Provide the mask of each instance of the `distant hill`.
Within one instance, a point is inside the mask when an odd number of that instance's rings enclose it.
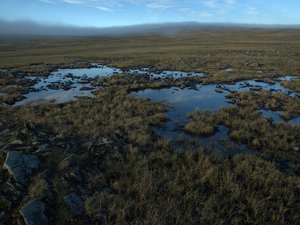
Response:
[[[48,25],[26,20],[22,21],[13,21],[0,20],[0,35],[58,35],[81,36],[93,36],[97,35],[104,36],[121,36],[140,35],[155,34],[172,35],[184,31],[188,30],[219,29],[244,29],[255,28],[278,29],[300,29],[300,25],[274,25],[252,24],[242,24],[220,23],[204,23],[192,22],[172,23],[150,24],[146,24],[126,26],[104,28],[92,27],[79,27],[67,25]]]

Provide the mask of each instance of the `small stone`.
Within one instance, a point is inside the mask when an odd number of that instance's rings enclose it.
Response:
[[[215,92],[219,93],[223,93],[223,92],[220,88],[216,88],[215,91]]]
[[[10,174],[14,177],[17,182],[24,185],[27,181],[28,177],[32,172],[33,170],[38,168],[39,164],[39,161],[36,155],[24,154],[20,152],[16,151],[6,151],[7,155],[3,168],[8,170]]]
[[[73,192],[65,196],[63,199],[65,203],[70,209],[73,214],[78,216],[78,215],[82,214],[83,210],[83,203],[81,199],[80,198],[77,193]]]
[[[251,89],[249,90],[254,91],[258,91],[262,90],[262,87],[256,86],[254,86],[249,88]]]
[[[3,210],[0,214],[0,221],[1,223],[4,219],[5,214]]]
[[[39,200],[35,199],[27,203],[21,208],[20,212],[23,217],[26,224],[27,225],[47,225],[48,223],[48,219],[45,215],[44,213],[45,209],[45,204]]]

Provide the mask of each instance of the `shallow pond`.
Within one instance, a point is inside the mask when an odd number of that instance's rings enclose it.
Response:
[[[162,127],[154,128],[156,132],[160,134],[161,136],[179,144],[182,142],[187,140],[195,143],[199,142],[200,143],[213,144],[216,149],[220,149],[217,151],[224,151],[224,143],[237,148],[237,144],[228,140],[228,129],[220,126],[215,134],[211,137],[198,137],[196,138],[189,135],[182,131],[183,127],[188,123],[187,115],[198,109],[202,111],[216,111],[224,107],[234,107],[225,96],[230,92],[235,91],[255,91],[250,89],[253,87],[258,87],[262,90],[280,91],[293,97],[296,94],[280,85],[280,80],[276,81],[272,84],[265,83],[260,81],[254,81],[250,80],[248,81],[243,81],[228,85],[196,85],[195,89],[187,88],[180,89],[175,87],[156,90],[149,89],[132,93],[132,95],[156,101],[160,101],[168,104],[172,107],[167,114],[169,120]],[[281,116],[276,112],[261,110],[262,116],[269,117],[275,122],[279,122],[291,124],[296,124],[300,125],[300,117],[295,118],[287,122],[283,120]],[[247,149],[244,145],[242,148],[239,144],[238,149],[242,151]],[[227,139],[227,143],[223,142]]]
[[[98,78],[110,76],[116,74],[149,74],[150,77],[163,79],[168,77],[179,78],[190,76],[204,76],[204,74],[200,73],[173,71],[168,71],[150,72],[148,68],[144,68],[132,70],[123,70],[102,65],[92,64],[93,68],[69,69],[60,69],[53,72],[46,78],[41,77],[29,77],[27,79],[36,80],[36,84],[32,87],[32,91],[25,95],[25,99],[15,104],[17,106],[41,101],[45,101],[54,100],[58,103],[61,103],[69,101],[74,100],[78,97],[86,96],[89,97],[93,97],[92,91],[98,87],[91,85],[91,81]]]
[[[263,116],[269,118],[274,122],[278,122],[291,124],[298,125],[300,126],[300,117],[296,117],[288,121],[285,121],[281,116],[283,112],[279,111],[265,110],[261,109],[263,110],[260,110],[260,111],[262,115]]]

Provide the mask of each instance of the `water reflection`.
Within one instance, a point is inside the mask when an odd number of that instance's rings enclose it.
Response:
[[[70,69],[60,69],[51,73],[47,78],[39,77],[27,77],[28,79],[35,80],[36,84],[32,87],[32,91],[25,95],[25,99],[21,101],[16,103],[15,106],[22,105],[38,101],[45,100],[54,100],[58,103],[61,103],[77,99],[76,97],[84,96],[93,97],[91,90],[97,88],[96,85],[92,86],[91,81],[98,78],[110,76],[116,74],[147,74],[153,78],[159,78],[163,79],[169,77],[178,78],[190,76],[205,76],[201,73],[192,73],[176,71],[169,71],[151,72],[148,68],[144,68],[133,70],[123,70],[111,67],[95,64],[91,64],[92,68]]]

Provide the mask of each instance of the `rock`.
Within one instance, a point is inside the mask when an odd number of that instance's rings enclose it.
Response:
[[[220,88],[216,88],[215,91],[215,92],[219,93],[223,93],[223,92]]]
[[[5,214],[3,210],[0,214],[0,224],[4,219]]]
[[[15,178],[15,180],[21,184],[26,184],[28,177],[32,172],[33,170],[38,168],[39,164],[39,161],[36,155],[24,154],[20,152],[16,151],[6,151],[7,155],[3,168],[7,169],[11,175]]]
[[[264,78],[266,79],[263,79],[263,82],[271,85],[275,85],[276,83],[277,82],[273,80],[268,78]]]
[[[100,145],[112,144],[114,142],[111,138],[107,137],[102,137],[104,138],[100,138],[97,140],[97,144]]]
[[[256,86],[254,86],[249,88],[251,89],[249,90],[254,91],[258,91],[262,90],[262,87]]]
[[[299,151],[299,147],[293,147],[294,152],[295,151]]]
[[[73,192],[65,196],[63,199],[66,205],[70,208],[71,212],[75,215],[79,215],[82,214],[83,210],[83,203],[81,199],[80,198],[77,193]]]
[[[44,215],[45,207],[46,205],[44,203],[37,199],[35,199],[27,203],[21,208],[20,212],[23,217],[26,224],[27,225],[47,225],[48,223],[48,218]]]

